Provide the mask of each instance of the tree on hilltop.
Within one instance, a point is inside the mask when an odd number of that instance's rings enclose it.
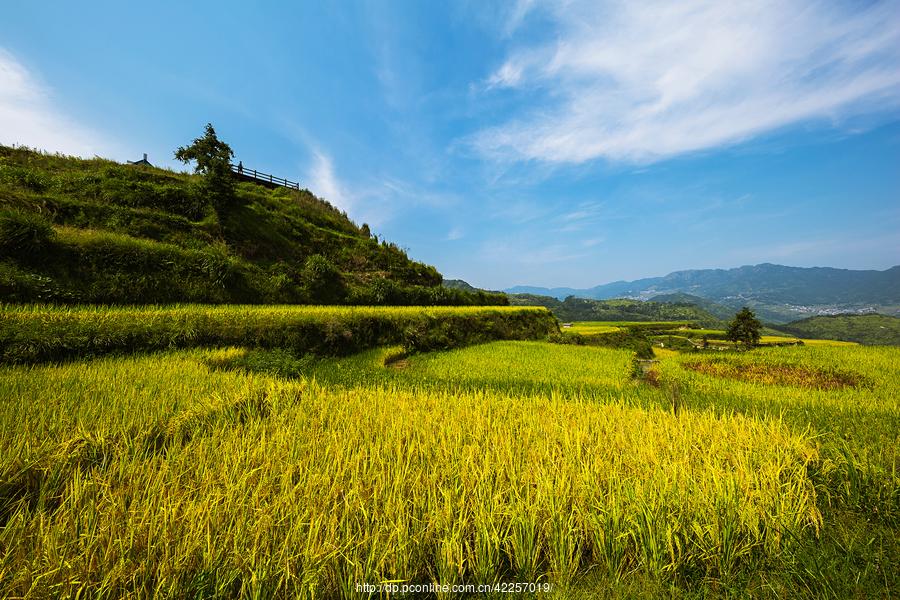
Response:
[[[183,163],[195,162],[195,173],[203,175],[204,189],[215,206],[219,208],[229,205],[235,197],[234,190],[234,181],[231,171],[231,160],[234,154],[230,146],[218,138],[212,125],[207,122],[204,135],[193,140],[191,145],[184,147],[179,147],[174,154],[175,158]]]
[[[747,348],[758,345],[761,337],[762,323],[756,318],[754,313],[747,307],[743,307],[735,316],[733,320],[729,325],[726,335],[727,339],[733,342],[742,344]]]

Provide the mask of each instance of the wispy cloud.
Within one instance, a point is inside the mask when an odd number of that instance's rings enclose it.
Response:
[[[307,170],[305,181],[309,181],[309,188],[314,194],[347,213],[354,221],[367,223],[372,227],[379,227],[390,221],[403,211],[417,206],[442,211],[453,210],[461,200],[453,193],[431,190],[392,176],[376,173],[365,179],[346,179],[341,177],[332,156],[314,144],[310,144],[312,160]]]
[[[506,14],[505,19],[504,34],[509,36],[520,26],[527,15],[535,6],[535,0],[516,0]]]
[[[386,184],[376,189],[347,182],[338,177],[332,157],[320,149],[312,149],[312,162],[308,170],[306,179],[309,183],[309,188],[313,193],[346,213],[353,219],[361,223],[366,223],[373,227],[379,227],[391,219],[393,211]]]
[[[89,157],[98,154],[108,156],[115,153],[112,143],[96,132],[78,123],[66,114],[56,104],[51,90],[40,82],[26,67],[11,54],[0,48],[0,142],[7,144],[18,144],[50,151]]]
[[[598,158],[645,162],[738,142],[785,126],[814,119],[837,121],[851,116],[898,108],[900,97],[900,2],[889,0],[862,7],[858,4],[802,0],[725,2],[702,0],[633,2],[621,0],[598,3],[588,0],[570,0],[536,5],[521,3],[508,27],[520,24],[528,10],[544,12],[557,29],[554,43],[516,49],[487,79],[484,93],[493,93],[492,88],[509,88],[520,94],[527,108],[504,123],[481,130],[469,140],[482,155],[504,161],[533,160],[551,163],[579,163]]]
[[[500,199],[487,199],[487,215],[492,219],[515,225],[521,225],[545,218],[553,214],[555,207],[530,199],[516,199],[512,200],[502,198]]]
[[[551,221],[557,225],[552,230],[557,233],[575,233],[590,230],[595,231],[613,221],[619,221],[628,217],[619,209],[613,210],[605,202],[597,201],[584,201],[577,204],[574,209],[560,214]]]
[[[308,177],[312,191],[318,196],[326,200],[336,207],[348,212],[353,208],[353,199],[346,189],[344,185],[336,176],[332,159],[322,151],[317,150],[313,151],[313,162],[309,172]]]
[[[508,61],[489,77],[486,87],[488,89],[506,87],[512,87],[518,85],[521,81],[523,76],[524,66],[512,61]]]

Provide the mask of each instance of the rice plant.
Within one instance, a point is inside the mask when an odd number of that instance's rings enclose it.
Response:
[[[554,584],[561,598],[587,590],[668,590],[667,595],[701,589],[713,594],[748,588],[756,595],[851,595],[876,582],[882,595],[896,590],[897,549],[891,540],[900,506],[896,464],[900,435],[896,349],[861,347],[786,347],[715,356],[666,353],[657,365],[659,388],[632,379],[629,350],[503,340],[444,352],[398,355],[397,349],[375,349],[347,357],[310,357],[284,350],[196,348],[41,365],[0,366],[0,595],[14,597],[362,597],[361,583],[490,583],[534,580]],[[261,313],[222,309],[203,314],[221,327],[247,328],[241,319],[260,324]],[[821,373],[853,375],[852,386],[813,386]],[[753,378],[753,364],[802,378]],[[867,522],[868,541],[838,524]],[[681,407],[674,413],[666,395],[676,385]],[[863,564],[857,585],[844,575]],[[98,320],[128,317],[98,312]]]

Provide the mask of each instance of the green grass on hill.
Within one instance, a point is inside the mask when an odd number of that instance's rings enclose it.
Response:
[[[514,307],[408,307],[218,306],[188,305],[169,307],[73,307],[0,305],[0,363],[25,363],[164,349],[238,345],[286,349],[296,353],[346,354],[381,345],[404,344],[409,351],[432,350],[500,339],[541,339],[558,330],[556,321],[548,311],[540,308]]]
[[[365,226],[356,226],[345,214],[306,190],[270,189],[247,182],[236,185],[236,203],[217,212],[196,177],[162,169],[119,164],[103,159],[86,160],[0,146],[0,301],[29,302],[142,304],[182,302],[225,303],[280,303],[473,305],[507,303],[503,295],[443,288],[441,275],[433,267],[411,260],[397,245],[372,237]]]
[[[825,339],[856,342],[867,345],[900,345],[900,317],[896,317],[876,314],[865,315],[842,315],[813,317],[778,326],[779,330],[801,337],[816,339]]]

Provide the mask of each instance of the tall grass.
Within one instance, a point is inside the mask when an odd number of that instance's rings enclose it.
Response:
[[[637,571],[675,581],[728,580],[822,526],[807,468],[818,459],[810,436],[793,432],[777,419],[722,417],[703,411],[683,414],[582,400],[578,394],[507,395],[494,391],[447,392],[406,386],[326,388],[311,380],[291,381],[206,368],[206,361],[226,359],[237,351],[192,351],[52,366],[0,368],[4,526],[0,533],[0,595],[35,597],[75,595],[115,598],[126,594],[176,596],[354,596],[356,583],[388,580],[458,582],[542,579],[564,584],[586,570],[600,568],[613,578]]]
[[[562,590],[623,589],[634,595],[645,584],[662,594],[686,593],[830,596],[891,595],[898,589],[900,490],[897,463],[900,434],[899,349],[862,347],[785,347],[716,355],[660,353],[655,387],[632,378],[630,350],[516,341],[497,342],[436,353],[403,354],[382,347],[347,357],[312,357],[309,345],[285,343],[309,322],[330,323],[331,331],[364,331],[374,323],[388,323],[389,341],[402,323],[419,343],[449,343],[459,319],[488,319],[469,331],[487,335],[548,327],[547,313],[509,309],[406,309],[192,306],[150,309],[4,308],[3,325],[18,349],[46,344],[77,354],[108,338],[104,351],[130,348],[122,339],[156,340],[140,348],[240,343],[253,348],[179,350],[50,365],[0,365],[0,596],[353,597],[358,582],[442,582],[552,581]]]
[[[293,377],[309,377],[329,386],[352,387],[379,385],[396,388],[425,389],[452,391],[489,391],[506,396],[537,395],[572,397],[621,404],[651,406],[651,399],[662,396],[657,391],[644,389],[631,380],[633,353],[627,350],[580,346],[558,346],[540,342],[505,341],[459,349],[452,352],[426,353],[407,357],[399,347],[379,348],[348,357],[315,359],[309,356],[299,358],[279,351],[241,350],[209,363],[214,366]]]
[[[891,347],[834,346],[782,347],[721,356],[685,355],[659,365],[663,383],[689,391],[683,395],[683,403],[692,409],[737,412],[753,417],[777,414],[796,430],[809,429],[814,432],[823,460],[815,471],[828,500],[843,500],[881,520],[900,523],[900,388],[898,376],[900,349]],[[708,364],[708,369],[685,368],[699,364]],[[736,373],[734,377],[721,376],[732,371]]]

